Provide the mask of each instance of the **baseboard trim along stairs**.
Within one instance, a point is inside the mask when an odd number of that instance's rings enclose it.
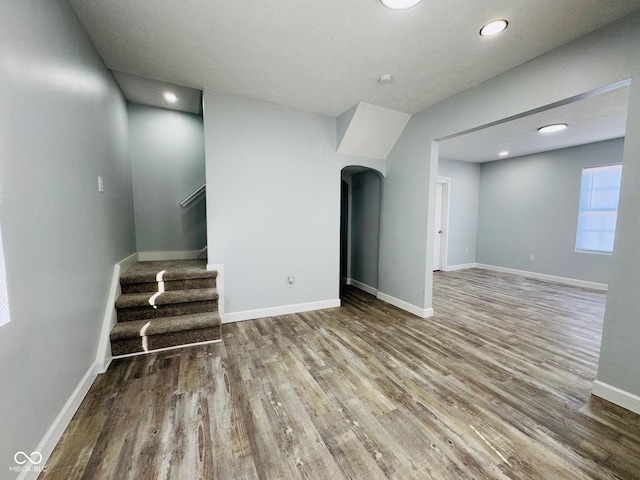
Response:
[[[218,306],[219,295],[216,286],[217,272],[207,270],[205,260],[140,261],[121,275],[120,284],[122,293],[115,302],[117,321],[110,334],[112,356],[115,358],[198,344],[217,342],[221,341],[221,322]]]

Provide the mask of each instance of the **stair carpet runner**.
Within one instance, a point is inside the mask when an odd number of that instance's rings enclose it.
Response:
[[[112,356],[149,352],[161,349],[197,343],[221,341],[221,322],[218,310],[218,294],[216,288],[217,271],[206,271],[206,262],[202,260],[183,260],[181,261],[164,261],[140,262],[121,275],[120,282],[122,293],[116,301],[117,322],[110,333]]]

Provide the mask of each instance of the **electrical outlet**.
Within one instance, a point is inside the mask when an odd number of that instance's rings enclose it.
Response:
[[[530,262],[534,262],[534,255],[529,255],[529,260]]]
[[[288,276],[287,279],[287,286],[290,288],[294,286],[294,277],[292,276]]]
[[[465,253],[468,253],[469,251],[469,247],[467,246],[465,246]]]

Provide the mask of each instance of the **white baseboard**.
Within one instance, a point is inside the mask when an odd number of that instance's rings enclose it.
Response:
[[[540,280],[551,282],[601,291],[608,291],[608,285],[606,284],[598,283],[575,279],[550,275],[534,272],[520,270],[484,264],[476,264],[474,268],[479,268],[492,271],[517,275]]]
[[[42,461],[39,466],[45,466],[50,456],[86,395],[98,375],[98,364],[94,363],[90,367],[81,380],[55,419],[34,451],[39,452],[42,456]],[[23,471],[17,478],[20,480],[36,480],[41,472],[33,471]]]
[[[288,305],[236,312],[227,313],[222,315],[222,323],[230,323],[261,318],[271,317],[281,315],[324,309],[339,307],[341,304],[340,299],[332,299],[328,300]]]
[[[347,284],[355,287],[363,291],[372,295],[377,295],[377,289],[354,279],[348,279],[348,280]]]
[[[102,326],[96,357],[96,362],[99,373],[104,373],[107,369],[111,361],[110,336],[110,332],[117,320],[117,316],[115,308],[115,301],[121,292],[120,285],[120,275],[139,261],[137,252],[115,264],[114,266],[111,283],[108,295]]]
[[[157,261],[180,260],[196,260],[204,250],[193,250],[191,251],[160,251],[138,252],[139,261]]]
[[[456,271],[461,270],[473,268],[478,268],[478,264],[476,263],[469,263],[467,264],[461,264],[457,265],[447,266],[443,269],[442,270],[446,272]]]
[[[421,308],[399,299],[378,291],[376,297],[381,300],[422,318],[427,318],[433,316],[433,308],[426,308],[428,309]]]
[[[592,385],[592,394],[631,411],[640,414],[640,396],[628,392],[598,380],[595,380]]]

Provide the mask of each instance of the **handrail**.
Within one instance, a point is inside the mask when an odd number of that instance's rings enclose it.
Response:
[[[200,196],[206,192],[206,184],[204,184],[198,188],[188,196],[182,201],[178,204],[181,205],[179,206],[186,207],[193,202]]]

